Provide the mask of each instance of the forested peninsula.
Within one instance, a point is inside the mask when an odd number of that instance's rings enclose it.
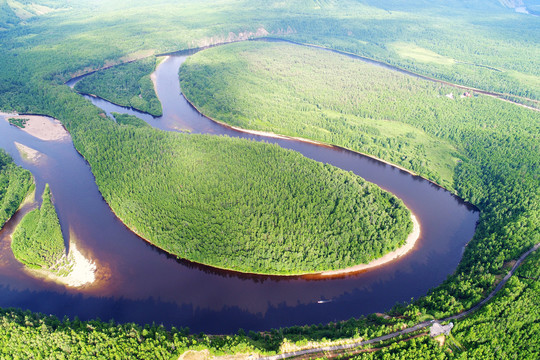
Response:
[[[316,140],[360,151],[400,165],[438,183],[479,207],[481,211],[481,219],[474,238],[467,247],[458,271],[441,286],[416,303],[422,310],[441,315],[463,310],[480,300],[485,292],[491,288],[504,263],[538,242],[538,205],[540,200],[538,136],[539,112],[517,106],[495,98],[465,92],[456,88],[419,79],[329,51],[283,43],[249,42],[222,46],[202,51],[190,57],[181,67],[179,75],[183,92],[204,114],[230,125]]]
[[[224,137],[170,133],[143,127],[116,125],[112,120],[104,120],[101,126],[92,131],[93,142],[85,141],[80,148],[90,163],[103,196],[118,216],[135,232],[162,249],[186,259],[208,265],[237,271],[270,274],[297,274],[344,268],[367,262],[403,245],[412,228],[409,212],[400,200],[353,174],[308,159],[295,152],[282,149],[274,145]]]
[[[11,246],[15,258],[30,268],[39,269],[43,269],[55,272],[68,271],[66,268],[66,249],[64,245],[64,240],[57,214],[52,201],[50,188],[47,184],[42,195],[42,204],[40,209],[35,209],[26,214],[16,228],[12,236]]]
[[[155,57],[149,57],[136,61],[130,62],[96,72],[85,77],[75,85],[75,89],[79,92],[97,96],[119,105],[133,108],[150,114],[154,116],[158,116],[162,115],[162,107],[156,95],[150,75],[155,69],[157,61]]]

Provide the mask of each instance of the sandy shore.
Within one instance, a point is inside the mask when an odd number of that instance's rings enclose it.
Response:
[[[48,270],[42,270],[28,269],[29,272],[36,275],[70,287],[78,287],[93,283],[95,280],[96,265],[88,259],[83,256],[74,243],[70,243],[70,251],[67,257],[67,267],[71,268],[71,271],[65,276],[60,276]]]
[[[24,160],[34,164],[37,164],[42,161],[46,158],[46,155],[34,149],[24,145],[17,142],[14,142],[15,145],[20,154],[23,159]]]
[[[414,248],[416,242],[419,238],[421,233],[420,226],[419,222],[417,220],[415,215],[411,211],[411,219],[413,223],[413,229],[407,238],[405,245],[387,254],[380,258],[374,260],[367,264],[362,264],[347,268],[343,269],[328,271],[323,272],[318,275],[322,276],[335,276],[354,273],[373,268],[390,262],[405,254]]]
[[[294,140],[302,142],[330,148],[336,148],[350,151],[386,164],[415,176],[419,176],[419,175],[410,170],[398,165],[379,158],[378,157],[340,146],[328,144],[323,142],[303,138],[277,134],[272,132],[245,129],[240,127],[232,126],[224,122],[215,119],[203,113],[182,93],[184,98],[198,113],[214,122],[231,129],[244,133],[273,138],[289,140]],[[424,180],[429,181],[438,186],[439,185],[428,179],[422,177]]]
[[[20,129],[30,135],[45,141],[60,141],[69,139],[69,135],[61,123],[57,120],[49,117],[36,115],[23,115],[4,113],[0,112],[0,116],[4,117],[7,122],[9,118],[22,119],[28,119],[24,128]]]

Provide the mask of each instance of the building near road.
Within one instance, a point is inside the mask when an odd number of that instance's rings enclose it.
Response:
[[[453,328],[454,325],[451,321],[449,324],[445,325],[441,325],[440,323],[436,322],[430,327],[430,335],[431,337],[435,337],[441,335],[449,335],[452,328]]]

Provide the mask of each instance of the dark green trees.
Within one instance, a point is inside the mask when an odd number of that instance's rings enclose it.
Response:
[[[20,205],[33,184],[32,176],[30,172],[14,164],[12,158],[2,149],[0,149],[0,230],[5,223],[13,215]]]
[[[65,254],[65,245],[56,211],[52,202],[50,189],[47,183],[43,195],[41,209],[36,209],[26,214],[14,232],[11,246],[15,257],[27,266],[31,268],[41,268],[53,270],[59,265]]]

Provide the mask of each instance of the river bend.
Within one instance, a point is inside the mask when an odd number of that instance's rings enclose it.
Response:
[[[466,244],[472,238],[479,213],[450,193],[425,180],[375,160],[350,151],[291,140],[270,138],[243,133],[218,124],[199,114],[182,96],[178,79],[178,69],[187,55],[169,56],[156,70],[156,89],[163,106],[163,116],[157,118],[92,97],[86,97],[107,113],[116,112],[136,115],[154,127],[164,130],[231,136],[276,143],[282,147],[299,151],[307,157],[351,171],[395,194],[416,214],[421,224],[422,234],[413,251],[391,263],[362,273],[331,279],[311,279],[307,277],[282,278],[241,274],[219,270],[177,259],[150,245],[130,231],[113,214],[99,192],[88,164],[75,150],[71,141],[49,142],[38,140],[0,119],[0,146],[8,151],[18,164],[30,170],[36,179],[38,195],[46,182],[50,184],[64,233],[72,232],[77,238],[79,250],[96,262],[98,269],[96,283],[79,289],[72,289],[28,275],[10,253],[8,236],[19,216],[15,216],[0,233],[0,307],[20,307],[43,313],[87,319],[115,320],[120,322],[155,323],[179,327],[187,327],[196,332],[219,333],[236,332],[238,328],[260,330],[279,327],[336,321],[387,310],[395,304],[425,295],[429,289],[438,285],[456,269]],[[15,141],[33,148],[45,154],[44,160],[36,166],[24,161],[16,150]]]

